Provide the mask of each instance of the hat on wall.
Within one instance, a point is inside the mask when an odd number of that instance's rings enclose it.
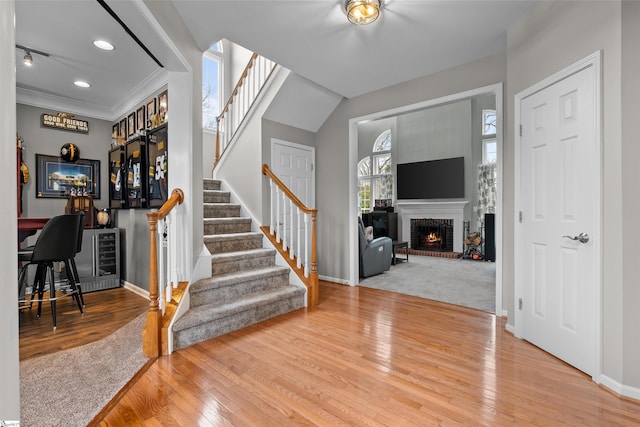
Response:
[[[60,150],[60,155],[63,160],[70,162],[74,162],[78,160],[80,156],[79,155],[79,149],[75,144],[71,143],[67,143],[62,146]]]

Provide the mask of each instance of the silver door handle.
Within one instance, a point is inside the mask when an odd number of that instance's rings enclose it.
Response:
[[[585,233],[580,233],[579,235],[575,236],[571,237],[573,236],[564,235],[561,237],[572,239],[570,240],[578,241],[581,243],[587,243],[589,240],[589,235]]]

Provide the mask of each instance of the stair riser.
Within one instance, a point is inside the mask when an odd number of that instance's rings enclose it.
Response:
[[[275,255],[266,255],[257,257],[237,259],[235,260],[229,260],[224,262],[217,260],[212,261],[212,276],[217,276],[229,273],[269,267],[275,265]]]
[[[221,181],[217,180],[203,180],[203,189],[206,190],[220,190],[221,188]]]
[[[232,223],[210,224],[204,224],[204,235],[212,235],[227,234],[251,232],[251,222],[249,221],[239,223]]]
[[[220,240],[204,243],[211,254],[215,254],[242,251],[262,248],[262,236],[254,236],[243,238],[242,239]]]
[[[216,319],[210,322],[178,332],[174,333],[174,349],[178,349],[237,330],[241,329],[255,323],[284,314],[303,307],[304,305],[304,296],[296,296],[281,300],[271,304],[259,307],[255,307],[243,312],[234,314],[221,319]]]
[[[272,289],[289,284],[289,275],[286,270],[285,272],[277,275],[259,278],[218,288],[210,289],[198,292],[194,291],[190,292],[190,301],[192,307],[212,303],[222,304],[229,301],[236,299],[248,294],[265,290]]]
[[[203,212],[204,218],[219,218],[240,217],[240,206],[236,205],[220,206],[215,205],[213,206],[204,206]]]
[[[220,192],[205,192],[203,196],[203,201],[206,203],[230,203],[230,193]]]

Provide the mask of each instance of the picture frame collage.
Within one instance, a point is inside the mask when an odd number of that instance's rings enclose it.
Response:
[[[111,144],[114,149],[119,145],[123,146],[127,141],[136,136],[145,135],[147,131],[155,128],[167,122],[168,120],[168,91],[164,90],[144,103],[112,125],[112,140]]]

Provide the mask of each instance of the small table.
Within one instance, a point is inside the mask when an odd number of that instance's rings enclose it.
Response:
[[[404,241],[399,241],[396,240],[392,241],[392,264],[394,265],[398,262],[407,261],[408,263],[408,242]],[[396,255],[396,250],[400,248],[404,248],[405,252],[406,258],[397,258]]]

